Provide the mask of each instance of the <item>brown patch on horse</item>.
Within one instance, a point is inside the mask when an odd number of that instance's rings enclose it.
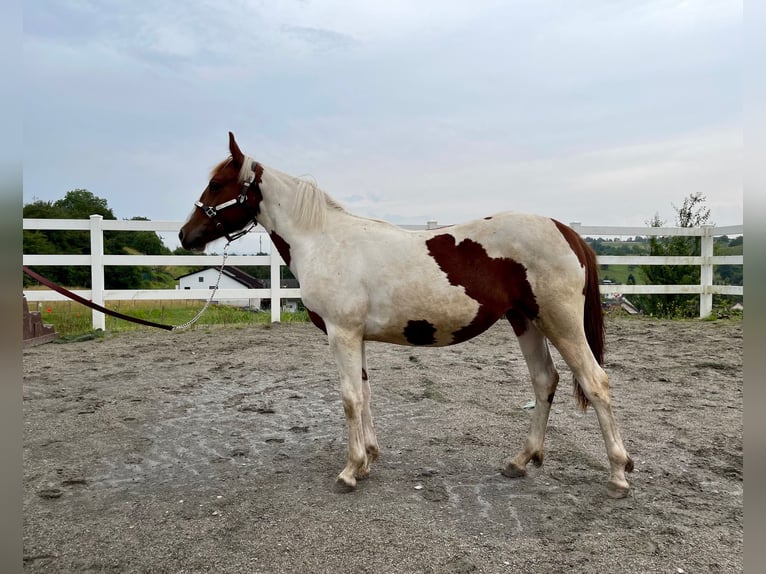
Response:
[[[217,164],[210,172],[210,182],[216,182],[221,184],[219,194],[222,192],[226,194],[227,198],[237,196],[240,190],[239,175],[241,163],[238,164],[233,156]],[[260,205],[263,200],[262,194],[258,184],[262,183],[262,176],[264,169],[262,165],[256,162],[254,169],[255,174],[254,185],[251,185],[248,191],[246,207],[253,211],[256,216],[260,213]],[[211,198],[207,203],[212,205],[218,202]],[[255,203],[253,206],[251,197],[255,198]],[[201,200],[206,197],[203,193]]]
[[[584,322],[584,329],[589,346],[599,365],[603,365],[604,361],[605,335],[603,314],[600,293],[597,256],[593,250],[575,230],[552,218],[554,223],[569,244],[585,271],[585,282],[582,293],[585,297]],[[589,401],[577,382],[575,381],[574,395],[579,405],[584,412],[587,408]]]
[[[434,325],[425,320],[409,320],[403,331],[404,336],[408,342],[414,345],[431,345],[436,343],[435,335],[436,329]]]
[[[290,266],[291,260],[290,246],[288,242],[283,239],[279,234],[273,231],[269,235],[271,240],[273,244],[288,267]]]
[[[309,317],[312,323],[326,334],[327,334],[327,330],[326,325],[324,321],[321,316],[311,310],[307,308],[306,309]]]
[[[362,371],[362,379],[363,381],[367,381],[368,379],[368,375],[366,369],[363,368]]]
[[[251,186],[244,206],[239,204],[218,211],[212,219],[203,209],[196,209],[181,229],[179,235],[183,248],[197,250],[201,249],[211,241],[243,228],[259,214],[262,197],[259,185]],[[200,196],[199,203],[206,207],[214,207],[239,196],[241,186],[239,175],[241,164],[233,157],[216,164],[211,172],[208,184]]]
[[[523,315],[512,309],[506,313],[506,317],[510,323],[514,332],[514,334],[518,337],[522,335],[526,332],[528,324],[528,319]]]
[[[239,175],[241,164],[239,164],[231,157],[217,164],[211,171],[209,184],[201,199],[202,203],[213,205],[222,201],[221,198],[229,199],[238,196],[240,188]],[[210,194],[207,198],[205,194]]]
[[[445,273],[451,284],[463,287],[467,295],[479,303],[480,307],[471,323],[453,333],[453,342],[458,343],[470,339],[486,330],[500,317],[511,310],[528,319],[533,319],[538,316],[539,308],[527,278],[526,267],[510,258],[491,258],[480,243],[467,238],[457,244],[454,236],[442,233],[426,241],[429,253]]]

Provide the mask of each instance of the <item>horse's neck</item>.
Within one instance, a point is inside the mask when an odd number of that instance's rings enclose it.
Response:
[[[305,247],[316,243],[318,237],[323,236],[330,225],[329,220],[351,216],[320,191],[311,184],[278,171],[270,169],[264,172],[263,181],[265,190],[259,221],[266,230],[285,261],[295,271],[293,261],[305,251]]]
[[[270,233],[291,234],[290,215],[290,207],[293,203],[297,192],[292,178],[286,174],[272,168],[266,168],[262,175],[262,186],[263,200],[260,207],[261,212],[258,218],[259,223]]]

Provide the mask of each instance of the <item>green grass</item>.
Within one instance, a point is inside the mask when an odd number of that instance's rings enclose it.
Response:
[[[91,309],[72,301],[29,303],[30,311],[40,311],[43,323],[54,325],[61,341],[78,340],[93,334]],[[164,324],[179,325],[191,320],[204,305],[203,301],[116,301],[105,303],[107,308],[130,316]],[[232,325],[267,324],[271,322],[271,311],[261,311],[255,312],[225,305],[210,305],[198,321],[197,325]],[[124,332],[150,328],[106,315],[106,332]],[[308,316],[305,310],[294,313],[281,313],[281,322],[308,322]]]
[[[599,279],[603,281],[606,279],[612,280],[616,284],[628,284],[628,276],[632,274],[635,280],[636,284],[643,284],[643,276],[638,265],[601,265],[599,273]]]

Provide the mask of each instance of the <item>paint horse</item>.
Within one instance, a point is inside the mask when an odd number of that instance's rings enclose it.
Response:
[[[185,249],[202,250],[211,241],[225,236],[231,242],[258,223],[267,230],[275,247],[300,283],[302,300],[313,323],[326,333],[339,370],[342,401],[348,427],[348,460],[336,482],[349,490],[368,475],[379,450],[370,407],[370,385],[366,368],[365,341],[379,341],[404,345],[439,346],[459,343],[477,336],[505,315],[516,335],[530,373],[536,399],[528,434],[521,452],[504,462],[503,474],[510,477],[525,476],[527,463],[542,464],[544,439],[551,406],[559,378],[550,353],[548,340],[560,353],[574,375],[574,395],[583,411],[592,404],[602,432],[611,469],[606,491],[612,498],[624,497],[630,489],[625,475],[634,465],[625,448],[612,410],[608,378],[603,368],[604,331],[595,254],[576,232],[554,219],[509,212],[466,223],[426,231],[407,231],[386,222],[352,215],[316,186],[265,166],[242,153],[232,133],[228,133],[230,157],[216,166],[190,217],[178,234]]]

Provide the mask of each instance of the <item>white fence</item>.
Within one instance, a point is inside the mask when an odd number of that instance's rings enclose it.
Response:
[[[700,283],[696,285],[638,285],[614,284],[601,286],[601,293],[638,294],[700,294],[700,318],[708,317],[712,310],[712,298],[714,294],[725,295],[744,295],[743,286],[717,285],[713,283],[715,265],[743,265],[743,255],[714,256],[714,238],[718,236],[743,234],[743,225],[717,227],[712,225],[704,225],[696,228],[662,227],[583,226],[576,221],[570,226],[582,236],[594,237],[617,236],[701,236],[701,256],[651,256],[641,255],[619,256],[597,256],[600,265],[697,265],[701,268]]]
[[[93,215],[88,219],[23,219],[23,230],[84,230],[90,232],[91,255],[23,255],[23,264],[27,266],[91,266],[91,289],[73,291],[79,295],[103,306],[106,301],[123,300],[183,300],[194,299],[207,300],[210,296],[210,289],[194,289],[106,290],[104,280],[104,266],[162,266],[195,265],[220,266],[223,255],[104,255],[103,231],[134,231],[177,232],[184,223],[173,221],[104,220],[100,215]],[[583,226],[579,223],[571,223],[572,227],[583,236],[597,237],[614,236],[701,236],[701,256],[684,257],[636,256],[599,256],[598,263],[609,265],[699,265],[701,269],[700,285],[636,285],[614,284],[601,286],[602,293],[639,294],[700,294],[700,317],[707,317],[712,309],[713,294],[743,295],[743,286],[713,285],[713,265],[743,265],[743,256],[713,256],[713,240],[715,236],[743,234],[743,225],[721,227],[705,226],[699,228],[607,227]],[[280,321],[281,300],[285,298],[300,298],[300,289],[284,289],[280,287],[280,268],[284,263],[275,249],[270,249],[271,255],[259,256],[229,255],[227,265],[270,266],[271,287],[267,289],[219,289],[217,299],[267,298],[271,300],[271,321]],[[48,289],[23,290],[28,301],[43,301],[66,300],[63,295]],[[92,311],[93,329],[105,329],[105,316],[102,312]],[[409,229],[421,229],[438,227],[433,221],[423,226],[403,226]],[[268,241],[268,234],[259,226],[254,232],[263,233]]]

